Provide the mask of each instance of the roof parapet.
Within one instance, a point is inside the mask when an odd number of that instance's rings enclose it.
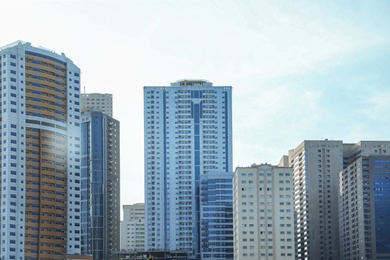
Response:
[[[10,48],[20,45],[24,45],[46,51],[47,52],[55,54],[64,57],[62,58],[67,58],[65,54],[66,53],[61,52],[61,54],[59,54],[53,50],[50,49],[42,46],[33,46],[30,42],[26,42],[21,40],[17,40],[17,41],[10,43],[4,46],[2,46],[0,47],[0,51]]]
[[[178,80],[170,85],[173,86],[204,86],[202,85],[208,86],[212,86],[212,83],[206,80],[202,79],[181,79],[183,80]]]
[[[13,47],[18,45],[27,44],[31,46],[31,43],[22,41],[20,40],[13,42],[8,44],[4,46],[2,46],[0,47],[0,51],[4,50],[5,49]]]

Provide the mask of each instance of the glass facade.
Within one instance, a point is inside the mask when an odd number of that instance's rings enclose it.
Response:
[[[110,259],[112,251],[119,250],[120,228],[119,216],[120,218],[119,184],[119,122],[101,112],[93,111],[82,115],[82,135],[83,139],[82,146],[82,192],[83,196],[82,205],[83,221],[83,241],[88,243],[83,247],[87,254],[92,254],[94,260],[106,259]]]
[[[390,208],[389,204],[390,200],[390,156],[382,157],[370,158],[370,162],[373,163],[373,171],[374,177],[373,181],[375,212],[375,231],[376,251],[378,259],[389,259],[390,255]]]
[[[200,216],[201,238],[201,259],[234,259],[233,246],[233,201],[232,178],[232,174],[222,173],[210,173],[201,175],[200,188]]]

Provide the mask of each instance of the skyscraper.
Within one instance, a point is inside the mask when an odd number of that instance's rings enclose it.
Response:
[[[29,43],[19,41],[0,48],[1,130],[1,187],[0,192],[1,224],[1,259],[64,259],[67,254],[80,254],[80,165],[80,70],[72,61],[63,54],[59,55],[47,49],[34,47]]]
[[[289,151],[289,163],[293,170],[294,182],[294,203],[296,214],[296,255],[297,259],[302,259],[335,260],[339,259],[339,229],[338,208],[339,174],[343,167],[343,146],[342,141],[335,141],[325,140],[323,141],[304,141],[297,147]]]
[[[355,259],[390,259],[390,227],[388,223],[390,222],[390,208],[389,204],[390,198],[390,141],[362,141],[356,144],[344,144],[344,156],[346,163],[344,168],[340,175],[340,243],[341,247],[340,259],[350,260]]]
[[[192,259],[200,259],[199,187],[200,175],[213,171],[232,172],[232,140],[231,87],[227,86],[216,87],[206,80],[179,80],[169,86],[153,87],[144,87],[144,131],[145,163],[145,194],[146,232],[146,249],[184,250],[190,253]]]
[[[120,129],[120,125],[118,121],[100,111],[91,111],[82,115],[81,156],[81,171],[82,183],[81,187],[82,199],[82,238],[83,252],[93,255],[93,260],[111,259],[113,251],[119,250],[120,246]]]
[[[267,164],[262,164],[249,167],[237,167],[233,177],[233,193],[234,245],[234,260],[245,259],[294,259],[295,252],[294,249],[294,216],[293,193],[293,182],[292,171],[291,167],[274,166]]]

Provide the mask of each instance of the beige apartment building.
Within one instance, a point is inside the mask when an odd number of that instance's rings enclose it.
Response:
[[[233,199],[234,243],[234,259],[238,260],[243,259],[294,259],[294,220],[293,197],[293,184],[292,169],[288,167],[275,166],[268,164],[261,164],[248,167],[237,167],[233,176]]]
[[[100,111],[107,115],[111,117],[113,117],[113,99],[112,94],[102,93],[83,93],[85,94],[81,94],[81,100],[82,112],[86,112],[92,110]]]

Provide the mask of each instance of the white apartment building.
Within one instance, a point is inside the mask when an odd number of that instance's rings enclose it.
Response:
[[[293,184],[292,169],[288,167],[274,166],[267,164],[262,164],[249,167],[237,167],[233,177],[233,205],[234,239],[234,259],[238,260],[245,259],[294,259],[295,255],[294,236]]]
[[[134,251],[141,251],[145,250],[145,219],[143,218],[136,218],[138,219],[129,220],[125,220],[121,221],[121,237],[120,248],[121,250]]]
[[[179,80],[169,86],[149,87],[144,87],[144,121],[145,175],[146,250],[183,250],[189,253],[191,259],[200,259],[199,207],[199,187],[200,175],[212,171],[232,172],[232,139],[231,86],[213,86],[211,82],[204,80]]]
[[[121,222],[121,237],[120,248],[121,250],[136,251],[141,251],[145,250],[145,216],[144,203],[138,203],[130,205],[123,205],[123,219]]]

